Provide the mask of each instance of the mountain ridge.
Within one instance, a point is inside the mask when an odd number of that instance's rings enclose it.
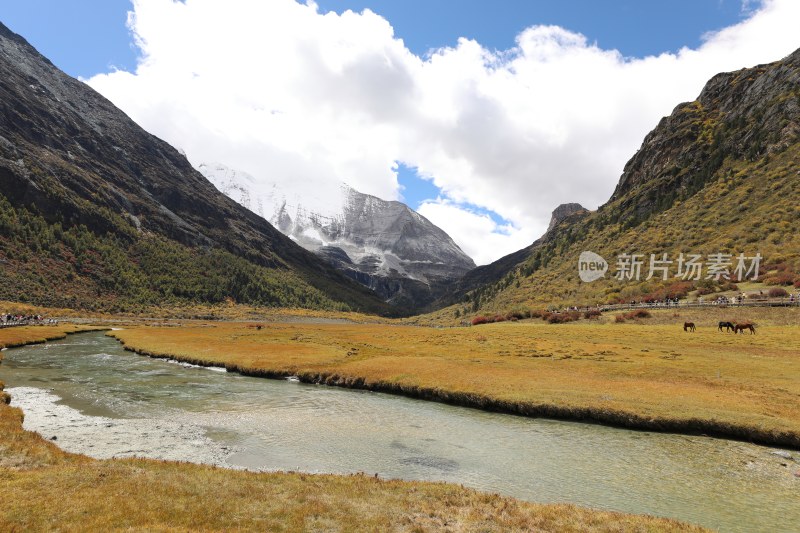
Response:
[[[688,280],[682,278],[622,280],[614,278],[614,256],[637,253],[646,258],[668,254],[675,262],[680,253],[696,253],[706,258],[715,253],[752,256],[759,252],[764,258],[759,281],[784,285],[800,284],[800,237],[792,230],[800,221],[800,49],[781,60],[712,77],[694,102],[681,103],[651,131],[626,165],[611,198],[596,210],[567,217],[530,246],[473,271],[455,284],[452,297],[439,301],[439,308],[456,304],[455,312],[459,317],[469,313],[501,313],[520,307],[587,305],[679,297],[730,290],[736,283],[710,279]],[[611,267],[605,278],[587,284],[578,277],[578,257],[584,251],[593,251],[608,259]]]
[[[175,148],[140,128],[130,118],[87,85],[64,74],[22,38],[0,23],[0,188],[4,202],[6,232],[0,243],[7,284],[2,293],[6,299],[25,298],[45,304],[63,302],[59,291],[38,280],[44,267],[58,275],[77,299],[75,305],[93,305],[98,296],[109,305],[120,305],[119,300],[157,302],[163,297],[217,302],[226,297],[257,304],[342,307],[391,312],[371,294],[292,242],[259,217],[219,193]],[[87,245],[100,246],[130,277],[123,282],[115,281],[109,267],[92,258],[98,251],[79,249],[63,241],[65,232],[79,233]],[[157,278],[152,268],[167,268],[152,261],[153,246],[184,264],[184,275],[199,279],[166,281]],[[31,225],[47,232],[48,249],[29,249]],[[225,260],[234,263],[238,278],[225,279]],[[215,279],[212,292],[202,288],[203,275]],[[150,264],[151,272],[143,272],[141,264]],[[103,282],[91,273],[103,273]],[[83,262],[94,264],[85,270]]]
[[[373,290],[386,300],[396,305],[419,308],[429,304],[441,291],[441,287],[457,279],[476,266],[443,230],[401,202],[384,200],[358,191],[342,182],[335,192],[327,192],[323,202],[281,190],[275,185],[220,164],[201,164],[198,169],[221,191],[262,215],[283,233],[305,248],[323,257],[347,275]]]

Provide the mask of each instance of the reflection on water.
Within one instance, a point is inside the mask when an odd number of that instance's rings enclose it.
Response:
[[[509,416],[367,392],[253,378],[138,356],[125,351],[112,339],[95,333],[73,336],[66,341],[5,351],[0,376],[9,387],[33,387],[52,390],[64,403],[84,415],[116,419],[118,424],[82,424],[78,431],[90,434],[91,449],[76,438],[82,452],[103,456],[98,450],[112,445],[102,432],[125,427],[126,421],[134,422],[137,433],[146,422],[148,436],[185,454],[184,460],[219,460],[232,467],[343,473],[364,472],[408,479],[443,480],[539,502],[569,502],[592,507],[672,517],[728,531],[795,531],[800,521],[800,479],[791,475],[800,468],[797,462],[777,456],[768,448],[715,439],[628,431],[592,425]],[[25,407],[30,411],[54,409],[43,400]],[[45,434],[58,434],[60,425],[50,416]],[[225,454],[197,452],[198,446],[216,447]],[[69,443],[59,435],[59,444],[69,449]],[[136,442],[141,455],[147,444]],[[198,428],[204,441],[192,433]]]

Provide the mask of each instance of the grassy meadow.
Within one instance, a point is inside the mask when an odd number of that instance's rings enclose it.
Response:
[[[349,311],[324,311],[301,308],[256,306],[236,303],[230,301],[215,305],[207,304],[166,304],[147,307],[134,312],[116,313],[41,306],[23,303],[0,300],[0,312],[25,315],[40,314],[47,318],[54,317],[76,323],[109,324],[119,325],[141,323],[156,323],[160,321],[189,320],[219,320],[236,321],[249,320],[292,321],[313,319],[330,322],[343,321],[376,323],[389,321],[379,316]]]
[[[402,325],[358,324],[264,323],[259,331],[253,323],[186,324],[181,327],[136,327],[112,333],[129,348],[144,354],[173,358],[204,365],[226,366],[229,370],[270,377],[295,375],[306,381],[377,390],[526,415],[590,420],[622,426],[681,432],[697,432],[800,448],[800,327],[795,309],[740,310],[714,310],[683,312],[663,311],[648,319],[616,324],[613,315],[561,325],[547,324],[539,320],[498,323],[466,328],[431,328]],[[752,320],[758,312],[756,336],[717,332],[718,320]],[[697,333],[685,333],[681,326],[686,319],[697,324]]]
[[[63,324],[61,325],[37,326],[25,326],[0,329],[0,349],[16,347],[30,344],[43,343],[51,340],[64,339],[66,335],[75,333],[107,329],[109,328],[69,324]]]
[[[704,529],[672,520],[585,509],[570,505],[541,505],[471,490],[452,484],[384,480],[365,475],[338,476],[295,473],[252,473],[184,463],[138,459],[98,460],[61,451],[56,445],[22,428],[23,412],[0,401],[0,531],[110,531],[114,530],[179,531],[246,530],[293,531],[534,531],[700,531]],[[57,338],[81,328],[61,326],[54,328],[41,327],[0,329],[0,346],[41,341],[44,337]],[[241,331],[240,326],[231,326],[231,331]],[[174,327],[167,332],[185,331]]]

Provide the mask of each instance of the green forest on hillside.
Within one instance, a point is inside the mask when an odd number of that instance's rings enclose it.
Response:
[[[289,270],[259,266],[219,248],[200,249],[188,247],[154,234],[138,233],[134,226],[106,209],[98,213],[115,229],[104,234],[93,233],[84,225],[65,226],[58,222],[51,224],[42,216],[23,207],[15,208],[0,194],[0,260],[3,282],[0,286],[0,299],[23,301],[49,306],[79,308],[114,312],[142,310],[152,306],[194,302],[216,304],[231,299],[237,302],[264,306],[299,307],[332,310],[350,310],[347,305],[333,300]]]

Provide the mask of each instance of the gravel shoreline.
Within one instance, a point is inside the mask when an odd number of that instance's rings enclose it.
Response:
[[[208,464],[229,468],[237,468],[225,461],[235,450],[206,437],[204,428],[193,424],[166,419],[135,419],[88,416],[71,407],[57,403],[62,399],[48,390],[29,387],[13,387],[5,390],[11,395],[11,406],[21,408],[24,413],[24,429],[38,433],[45,439],[54,441],[59,447],[68,452],[82,454],[98,459],[137,457]]]

